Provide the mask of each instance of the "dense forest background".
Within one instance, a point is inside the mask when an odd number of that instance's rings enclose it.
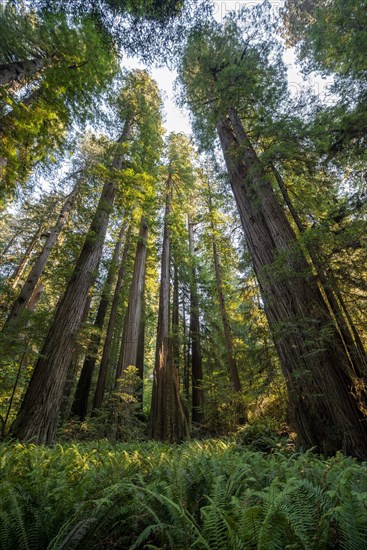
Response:
[[[0,364],[1,548],[205,548],[210,549],[367,548],[367,453],[366,258],[367,3],[348,0],[237,3],[234,12],[205,0],[6,0],[0,6]],[[168,67],[175,76],[176,104],[190,113],[192,133],[166,132],[163,94],[149,72],[155,67]],[[294,56],[299,77],[296,94],[285,60]]]

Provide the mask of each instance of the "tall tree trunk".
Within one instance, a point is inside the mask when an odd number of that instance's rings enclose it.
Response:
[[[62,399],[60,409],[60,420],[62,425],[70,417],[71,409],[72,404],[71,399],[75,389],[76,383],[76,378],[78,367],[78,365],[81,353],[81,349],[79,348],[74,352],[68,367],[67,371],[66,382],[64,387]],[[91,300],[91,295],[89,294],[86,302],[81,321],[81,326],[87,322],[88,316],[90,310]]]
[[[350,358],[353,363],[355,372],[358,376],[362,377],[367,375],[367,359],[366,352],[358,332],[348,312],[331,268],[324,265],[325,263],[321,257],[319,251],[311,244],[305,241],[305,245],[309,256],[319,279],[319,284],[326,296],[330,309],[333,314],[348,353],[350,354]],[[275,166],[271,163],[271,167],[285,202],[298,229],[300,234],[304,234],[306,230],[294,207],[282,177]]]
[[[186,316],[186,310],[185,289],[183,289],[182,300],[182,307],[183,329],[183,344],[184,366],[184,372],[183,379],[184,389],[187,401],[189,404],[190,394],[190,360],[189,341],[189,337],[187,329]]]
[[[58,219],[48,236],[42,250],[36,260],[9,314],[6,322],[2,330],[5,332],[9,326],[14,326],[20,319],[35,289],[44,270],[46,263],[62,229],[67,222],[70,213],[79,191],[80,183],[78,181],[74,188],[67,198],[60,212]]]
[[[119,300],[126,269],[126,262],[130,246],[131,226],[129,226],[126,233],[125,242],[113,297],[106,335],[104,343],[101,361],[99,369],[97,383],[93,403],[92,414],[102,407],[110,361],[111,349],[118,308]]]
[[[100,345],[103,327],[106,317],[112,289],[116,273],[116,269],[121,252],[123,238],[125,233],[127,224],[123,223],[117,239],[106,279],[103,288],[101,298],[94,323],[93,332],[91,337],[78,382],[70,415],[79,417],[80,420],[85,420],[87,413],[89,396],[92,378],[96,363],[98,351]]]
[[[196,271],[194,260],[195,255],[194,232],[194,225],[189,217],[188,221],[189,247],[192,265],[190,287],[190,329],[191,351],[192,387],[192,421],[195,423],[202,423],[204,419],[203,409],[204,403],[204,394],[202,386],[203,377],[201,343],[199,312],[199,306]]]
[[[155,363],[153,375],[153,386],[150,417],[149,434],[151,438],[171,442],[179,442],[188,436],[188,426],[180,396],[178,382],[173,364],[172,345],[172,340],[170,336],[170,232],[169,227],[171,210],[172,188],[172,176],[169,175],[167,183],[165,217],[161,265],[161,275],[156,346]]]
[[[75,337],[80,325],[84,308],[90,288],[94,282],[101,256],[109,219],[114,202],[116,186],[113,176],[105,183],[97,209],[75,268],[64,295],[56,311],[54,319],[35,367],[28,389],[17,417],[12,426],[12,434],[23,441],[32,440],[39,444],[45,443],[50,444],[54,442],[57,425],[57,421],[68,369],[75,346]],[[123,162],[123,156],[119,152],[115,157],[112,167],[116,170],[121,169]],[[127,120],[122,136],[118,142],[125,142],[129,134],[130,124]]]
[[[123,337],[116,376],[117,381],[121,376],[122,372],[126,370],[128,366],[137,366],[137,361],[139,338],[139,333],[141,318],[143,298],[145,270],[147,250],[148,227],[147,220],[143,217],[140,223],[140,229],[135,258],[133,277],[125,321],[124,337]]]
[[[144,275],[144,280],[143,299],[141,316],[139,329],[138,344],[138,349],[137,353],[136,366],[138,370],[138,375],[141,381],[140,391],[138,397],[138,398],[143,406],[144,390],[144,371],[145,349],[145,328],[146,318],[145,320],[146,312],[146,301],[144,296],[145,288],[145,284],[146,272]]]
[[[44,225],[45,224],[41,223],[26,250],[19,264],[9,279],[12,288],[16,289],[23,274],[30,260],[31,255],[34,249],[35,249],[39,242],[40,237],[44,229]]]
[[[176,263],[174,263],[173,293],[172,314],[172,328],[173,350],[173,357],[174,365],[179,376],[180,356],[180,350],[179,327],[179,284],[178,271]]]
[[[43,283],[39,283],[34,290],[30,298],[28,303],[27,308],[30,311],[34,311],[36,308],[44,290],[44,286]]]
[[[35,78],[39,72],[49,65],[51,60],[47,58],[37,58],[29,60],[24,60],[10,63],[0,64],[0,85],[2,86],[27,79],[27,78],[31,77]]]
[[[277,199],[235,110],[229,110],[229,116],[218,123],[218,131],[230,178],[256,275],[261,289],[266,313],[288,387],[290,402],[293,408],[294,420],[300,443],[308,448],[312,446],[329,455],[341,450],[362,458],[367,456],[367,422],[354,391],[358,383],[353,368],[336,327],[296,237]]]
[[[233,339],[231,327],[226,307],[223,289],[221,268],[218,250],[215,222],[213,213],[212,194],[209,179],[208,180],[208,204],[210,220],[212,244],[214,266],[215,270],[217,292],[225,339],[228,362],[230,369],[230,378],[233,391],[237,392],[241,392],[242,389],[236,360],[233,349]]]
[[[18,335],[23,339],[24,337],[24,345],[25,349],[19,361],[19,363],[15,381],[13,387],[6,414],[2,424],[1,436],[4,437],[6,432],[6,428],[18,387],[19,382],[21,373],[24,367],[26,367],[28,353],[29,351],[29,346],[27,338],[22,335]],[[41,282],[36,288],[26,308],[30,311],[34,311],[41,297],[44,288]]]

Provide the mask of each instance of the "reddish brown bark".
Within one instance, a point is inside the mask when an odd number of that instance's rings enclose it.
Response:
[[[116,379],[120,378],[122,372],[130,366],[137,366],[137,362],[139,339],[139,335],[142,311],[145,271],[147,249],[146,244],[148,236],[148,225],[146,219],[142,218],[140,225],[140,229],[134,264],[134,270],[125,322],[125,329],[119,358]]]
[[[107,329],[98,376],[96,388],[94,396],[92,414],[95,414],[97,410],[101,408],[103,402],[110,363],[111,350],[116,320],[121,289],[124,279],[126,268],[126,262],[130,246],[131,226],[129,226],[126,233],[125,242],[115,288],[111,308]]]
[[[39,240],[44,228],[44,224],[42,223],[37,230],[26,250],[19,264],[12,275],[11,275],[9,279],[12,287],[14,290],[18,285],[20,280],[30,260],[33,251],[39,243]]]
[[[79,190],[79,181],[68,196],[61,210],[58,218],[54,226],[51,230],[39,255],[35,261],[31,270],[9,314],[6,322],[3,328],[5,332],[10,325],[15,325],[20,319],[33,293],[44,270],[47,261],[58,239],[60,233],[62,229],[67,222]]]
[[[75,338],[79,328],[90,288],[94,282],[101,256],[109,219],[114,202],[116,187],[115,179],[111,177],[104,185],[98,206],[72,276],[56,311],[55,316],[37,362],[19,413],[11,428],[13,436],[24,441],[32,440],[39,444],[52,444],[55,438],[58,416],[69,365],[75,348]],[[121,169],[124,157],[118,152],[113,162],[113,169]],[[130,122],[126,122],[124,131],[119,141],[124,142],[129,136]]]
[[[204,405],[204,394],[202,386],[203,376],[202,362],[201,341],[199,311],[199,303],[197,285],[197,279],[194,256],[194,225],[189,217],[188,222],[189,246],[192,264],[191,272],[190,291],[190,329],[191,351],[192,396],[192,421],[195,423],[202,423],[204,419],[203,407]]]
[[[172,185],[172,176],[169,175],[167,182],[165,217],[161,265],[161,275],[157,334],[155,364],[153,375],[153,386],[149,430],[150,438],[177,443],[188,436],[188,426],[179,391],[179,382],[174,369],[172,350],[172,340],[170,336],[170,240],[169,219],[171,211]]]
[[[102,331],[106,317],[111,294],[111,290],[114,283],[116,268],[121,252],[123,238],[126,230],[126,222],[122,226],[116,242],[105,283],[103,287],[101,298],[94,323],[94,329],[83,364],[77,386],[71,411],[71,415],[79,417],[80,420],[84,420],[87,414],[90,389],[93,375],[96,363],[98,350],[101,342]]]
[[[236,360],[233,348],[233,340],[232,331],[229,318],[227,311],[223,289],[222,274],[218,249],[217,243],[216,230],[213,212],[212,197],[210,183],[208,179],[208,204],[210,220],[213,257],[215,271],[217,292],[225,339],[228,363],[230,370],[230,378],[233,391],[237,392],[241,392],[242,389]]]
[[[308,447],[314,446],[328,455],[340,450],[364,459],[367,455],[367,420],[359,406],[356,384],[364,382],[357,379],[336,327],[304,255],[237,114],[234,110],[230,110],[228,117],[219,122],[218,131],[230,178],[256,275],[260,285],[266,313],[288,387],[294,420],[300,443]]]
[[[349,353],[355,373],[361,377],[366,376],[367,372],[367,359],[366,352],[359,334],[349,314],[331,268],[325,265],[317,249],[316,249],[306,241],[305,245],[308,253],[318,277],[320,286],[325,294],[331,311],[334,316],[336,322],[347,352]],[[300,234],[304,234],[306,228],[303,224],[296,211],[283,180],[279,172],[274,165],[270,165],[285,202],[298,229]]]

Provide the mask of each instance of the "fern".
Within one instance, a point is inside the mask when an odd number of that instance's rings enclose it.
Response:
[[[170,446],[151,442],[136,444],[111,444],[106,441],[61,445],[51,448],[12,444],[0,444],[0,460],[2,483],[0,490],[0,547],[4,550],[42,550],[106,548],[208,550],[331,550],[364,550],[367,546],[367,473],[365,465],[340,454],[327,460],[310,453],[293,453],[277,451],[270,454],[244,450],[233,441],[193,441],[180,446]]]

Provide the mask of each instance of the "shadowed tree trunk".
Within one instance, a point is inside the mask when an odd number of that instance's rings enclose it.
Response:
[[[183,380],[185,395],[189,404],[190,394],[190,364],[189,341],[189,337],[187,329],[186,316],[186,311],[185,288],[182,295],[182,307],[183,329],[183,344],[184,366],[184,371]]]
[[[75,338],[81,322],[83,312],[90,288],[94,282],[101,256],[109,219],[114,202],[116,187],[115,179],[111,177],[104,185],[98,206],[72,276],[68,284],[63,297],[56,311],[55,316],[35,367],[33,374],[20,410],[12,428],[13,436],[24,441],[31,440],[39,444],[52,444],[55,438],[58,416],[68,369],[75,346]],[[121,169],[123,162],[123,155],[119,152],[115,156],[112,167],[115,171]],[[124,130],[120,138],[119,143],[125,142],[128,138],[130,127],[130,122],[126,121]]]
[[[138,398],[143,406],[144,390],[144,372],[145,350],[145,327],[146,321],[145,317],[146,313],[146,302],[144,294],[145,292],[145,284],[146,272],[144,275],[144,282],[143,297],[142,310],[139,329],[138,347],[136,363],[136,366],[138,370],[138,375],[141,380],[140,390],[138,394]]]
[[[97,383],[94,396],[92,414],[94,414],[102,405],[105,391],[110,360],[114,331],[117,315],[119,300],[126,269],[126,262],[130,246],[131,226],[129,226],[126,233],[125,242],[118,274],[112,302],[106,335],[104,343],[101,361],[99,369]]]
[[[121,348],[116,376],[116,381],[120,378],[122,373],[130,366],[137,366],[137,362],[139,339],[139,334],[141,319],[143,299],[146,258],[147,252],[148,225],[146,220],[143,216],[140,223],[140,229],[134,264],[134,268],[129,299],[124,326],[124,335]]]
[[[110,300],[112,286],[113,286],[116,273],[116,269],[121,252],[123,238],[126,230],[126,222],[121,227],[116,243],[106,279],[102,292],[101,298],[94,323],[93,332],[83,364],[76,390],[70,415],[79,417],[83,421],[87,415],[89,395],[93,374],[97,358],[97,355],[101,340],[102,332]]]
[[[350,358],[353,363],[356,374],[361,377],[366,376],[367,372],[367,359],[365,350],[359,334],[350,316],[339,289],[331,268],[326,265],[316,248],[306,240],[305,245],[308,253],[319,279],[319,284],[326,296],[330,309],[334,316],[347,351],[350,355]],[[285,202],[298,229],[300,234],[304,234],[306,230],[294,207],[282,177],[274,165],[270,165]]]
[[[44,228],[44,224],[42,223],[37,230],[26,250],[19,264],[12,275],[11,275],[9,279],[11,283],[11,286],[14,290],[17,286],[30,260],[31,255],[33,251],[36,247],[38,243]]]
[[[172,177],[170,174],[167,181],[165,216],[161,266],[161,275],[157,335],[156,344],[155,365],[153,375],[153,385],[149,429],[150,438],[172,442],[180,442],[188,436],[188,426],[179,392],[179,382],[175,372],[172,350],[172,339],[170,335],[170,240],[169,221],[171,210],[172,186]]]
[[[2,330],[5,332],[9,326],[17,323],[20,319],[33,293],[44,270],[47,261],[62,229],[67,222],[79,190],[80,182],[77,182],[74,188],[68,196],[60,212],[58,219],[48,236],[41,252],[35,261],[31,270],[9,314],[6,322]]]
[[[203,374],[202,365],[201,338],[200,331],[199,306],[196,271],[194,260],[195,255],[194,232],[194,225],[189,217],[188,219],[189,247],[192,265],[190,287],[190,329],[191,351],[192,390],[192,421],[195,423],[202,423],[204,419],[203,411],[204,399],[204,395],[202,387]]]
[[[26,369],[27,358],[29,350],[27,339],[25,336],[24,341],[25,349],[20,359],[16,376],[9,402],[6,414],[5,413],[4,421],[1,416],[2,424],[1,437],[4,437],[6,433],[6,429],[9,418],[18,387],[20,376],[24,366]],[[28,311],[34,311],[42,295],[44,288],[41,282],[36,288],[31,297],[27,306]],[[21,339],[25,335],[19,335]]]
[[[227,117],[218,123],[218,131],[232,187],[237,204],[254,268],[262,293],[265,309],[288,388],[296,428],[300,443],[307,447],[313,446],[329,455],[341,450],[361,458],[367,457],[367,423],[357,396],[362,400],[366,397],[355,386],[364,382],[358,380],[335,324],[287,218],[276,197],[268,179],[236,112],[230,109]]]
[[[179,376],[180,356],[180,350],[179,327],[179,284],[177,264],[174,264],[173,292],[172,313],[172,327],[173,349],[173,355],[174,365],[177,370]]]
[[[27,78],[31,77],[35,78],[37,74],[50,64],[51,60],[46,58],[36,58],[31,60],[26,60],[15,62],[3,64],[0,65],[0,85],[2,86],[27,79]]]
[[[217,243],[216,230],[213,210],[211,189],[209,179],[208,181],[208,204],[210,220],[213,255],[213,258],[215,271],[217,292],[225,339],[228,363],[230,368],[230,376],[232,389],[236,392],[241,392],[242,388],[237,365],[233,349],[233,339],[231,327],[226,307],[223,289],[222,279],[222,275]]]
[[[81,353],[81,349],[76,349],[72,357],[69,365],[60,408],[60,420],[62,425],[70,416],[71,408],[72,404],[71,402],[71,398],[74,392],[76,384],[76,378],[78,366],[79,361]],[[81,322],[81,326],[87,322],[89,312],[91,303],[91,295],[89,294],[86,302]]]

